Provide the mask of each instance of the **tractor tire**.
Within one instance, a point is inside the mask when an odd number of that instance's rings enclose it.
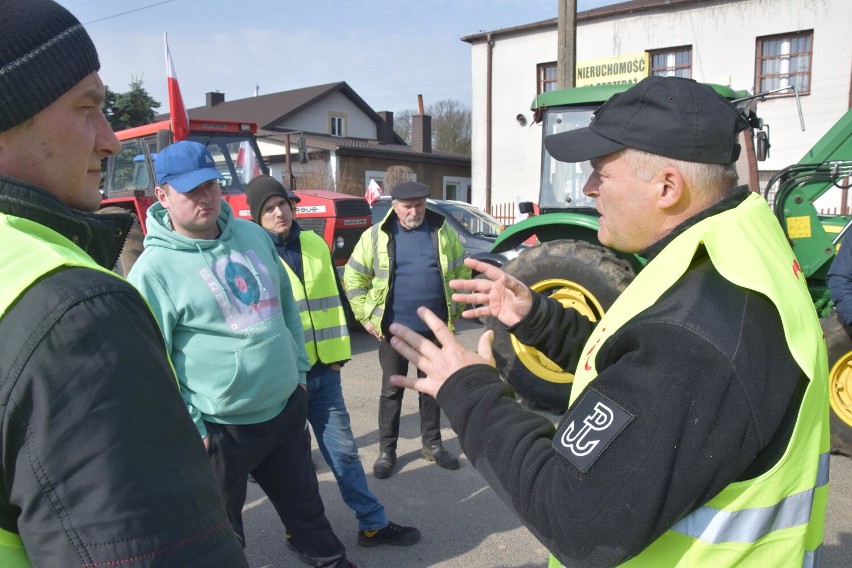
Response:
[[[123,247],[118,259],[113,269],[114,272],[122,276],[126,277],[143,250],[143,236],[140,221],[135,213],[129,213],[125,208],[114,206],[110,206],[98,210],[99,214],[128,213],[133,216],[133,222],[129,231]]]
[[[837,317],[836,312],[833,312],[821,320],[823,332],[827,343],[829,364],[829,388],[831,443],[831,452],[852,457],[852,340]]]
[[[554,298],[564,305],[572,307],[597,322],[635,276],[630,264],[616,257],[612,251],[583,241],[560,240],[543,243],[525,250],[503,266],[503,270],[517,278],[533,290]],[[520,344],[495,318],[484,318],[484,328],[494,330],[493,354],[498,368],[515,391],[521,403],[532,408],[545,410],[555,414],[563,414],[567,408],[574,376],[572,371],[562,370],[537,350]]]

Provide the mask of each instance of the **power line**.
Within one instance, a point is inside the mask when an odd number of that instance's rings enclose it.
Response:
[[[165,0],[158,2],[123,12],[83,23],[83,25],[87,25],[110,19],[132,13],[148,9],[157,6],[176,1],[174,0]]]

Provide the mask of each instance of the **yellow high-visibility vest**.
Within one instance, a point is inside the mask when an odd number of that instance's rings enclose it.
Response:
[[[3,245],[0,249],[0,277],[4,284],[0,289],[0,320],[17,299],[41,277],[62,266],[74,266],[94,269],[113,274],[100,266],[84,251],[72,242],[58,233],[38,223],[22,218],[0,213],[0,241]],[[0,566],[14,568],[29,568],[31,565],[20,537],[17,533],[0,529]]]
[[[305,348],[312,366],[318,361],[325,363],[332,363],[351,359],[351,350],[346,316],[334,275],[335,270],[331,262],[328,247],[324,240],[312,231],[303,231],[299,233],[304,281],[300,280],[293,270],[282,260],[288,274],[296,303],[299,310],[304,331]]]
[[[752,193],[738,207],[704,219],[675,238],[643,269],[605,315],[588,340],[576,373],[571,395],[572,404],[597,375],[595,364],[596,349],[623,325],[651,305],[679,280],[688,268],[698,247],[703,244],[715,268],[727,281],[765,295],[778,308],[789,350],[809,381],[787,451],[770,470],[753,479],[731,483],[707,503],[687,515],[635,557],[621,566],[636,567],[710,566],[715,567],[818,566],[822,547],[828,488],[829,443],[827,358],[826,347],[805,279],[781,229],[763,198]],[[549,567],[561,566],[552,555]]]

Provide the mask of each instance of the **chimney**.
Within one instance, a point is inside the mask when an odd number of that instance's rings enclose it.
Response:
[[[393,144],[394,138],[394,131],[393,112],[387,111],[381,111],[377,113],[381,120],[377,129],[377,142],[385,144]]]
[[[411,132],[412,142],[411,146],[415,152],[432,154],[432,147],[431,116],[425,115],[416,115],[412,117],[412,128]]]
[[[431,116],[425,115],[422,95],[418,95],[418,99],[419,115],[412,116],[411,134],[412,142],[411,146],[415,152],[432,154],[432,147]]]
[[[206,92],[206,107],[211,108],[225,101],[225,97],[224,93],[216,92]]]

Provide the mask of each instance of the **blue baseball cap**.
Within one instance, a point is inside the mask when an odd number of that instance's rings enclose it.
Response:
[[[215,161],[205,145],[192,141],[185,140],[170,145],[158,153],[155,164],[157,183],[161,185],[166,183],[180,193],[185,193],[210,180],[215,179],[225,180],[224,176],[215,168]]]

